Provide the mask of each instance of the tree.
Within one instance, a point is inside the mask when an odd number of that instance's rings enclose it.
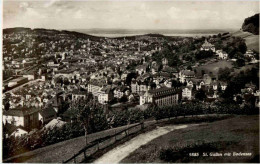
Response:
[[[199,90],[198,91],[195,95],[195,98],[202,101],[203,100],[206,98],[206,94],[205,94],[204,90],[201,89]]]
[[[245,60],[243,59],[237,59],[237,60],[235,64],[236,66],[241,67],[245,65]]]
[[[89,98],[89,95],[85,102],[83,100],[77,104],[76,108],[75,106],[77,112],[76,116],[79,123],[83,126],[85,134],[85,140],[86,146],[88,143],[87,137],[89,126],[90,128],[90,120],[93,119],[93,111],[95,111],[97,107],[97,105],[93,99]]]
[[[119,102],[127,102],[128,101],[127,96],[123,95],[125,96],[122,96],[119,100]]]
[[[129,85],[131,84],[132,78],[136,78],[137,76],[137,74],[133,72],[132,72],[128,74],[127,75],[126,80],[126,84]]]
[[[219,80],[228,81],[230,79],[230,75],[231,71],[230,70],[227,66],[225,69],[220,68],[218,72],[218,78]]]
[[[242,104],[243,100],[243,98],[242,97],[238,95],[237,97],[236,95],[236,100],[237,104]]]
[[[192,68],[190,64],[187,68],[188,70],[192,70]]]

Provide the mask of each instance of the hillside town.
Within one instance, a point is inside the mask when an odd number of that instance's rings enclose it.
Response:
[[[61,33],[47,30],[40,34],[37,30],[23,29],[20,31],[4,31],[3,62],[3,73],[5,77],[3,84],[3,122],[5,126],[12,126],[7,133],[5,137],[27,135],[32,130],[46,127],[53,121],[63,122],[70,121],[69,111],[72,110],[72,104],[80,99],[85,99],[88,94],[92,94],[96,101],[103,106],[104,110],[110,111],[124,107],[146,109],[150,103],[159,106],[167,106],[192,101],[196,99],[205,103],[218,102],[221,98],[220,94],[224,93],[228,85],[228,79],[223,78],[219,78],[219,72],[215,73],[211,71],[196,69],[211,63],[230,62],[234,62],[239,59],[229,57],[230,55],[222,49],[218,49],[213,43],[217,38],[216,36],[209,38],[184,38],[178,37],[169,39],[158,35],[147,35],[134,37],[112,38],[85,37],[78,38],[74,35],[69,33]],[[198,61],[194,63],[188,61],[184,59],[185,53],[178,56],[180,63],[169,65],[170,58],[165,56],[161,56],[161,61],[153,58],[154,54],[161,53],[166,46],[175,47],[181,47],[188,43],[201,42],[192,50],[200,53],[211,52],[207,54],[213,56],[202,62]],[[255,96],[255,106],[259,107],[259,90],[258,85],[248,82],[239,94],[233,95],[235,101],[237,97],[242,98],[242,106],[246,101],[246,97]],[[248,64],[253,64],[258,63],[257,52],[248,49],[244,54],[244,58]],[[224,37],[220,33],[218,37]],[[172,54],[177,53],[173,49]]]
[[[195,37],[173,37],[156,34],[151,34],[113,38],[93,36],[76,32],[41,29],[17,28],[3,30],[3,84],[2,88],[3,94],[2,114],[3,122],[3,140],[4,158],[8,158],[22,153],[85,135],[87,144],[87,134],[93,133],[151,120],[188,115],[211,114],[235,114],[239,113],[246,114],[254,114],[260,106],[259,97],[259,52],[246,46],[245,41],[239,37],[235,37],[230,33],[221,33],[214,35]]]

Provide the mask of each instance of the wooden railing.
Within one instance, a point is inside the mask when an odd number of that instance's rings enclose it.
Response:
[[[83,161],[83,160],[97,152],[97,151],[105,148],[126,137],[131,134],[133,134],[143,129],[144,129],[144,123],[142,122],[130,127],[115,133],[116,134],[111,135],[95,140],[90,143],[85,147],[75,154],[70,158],[64,161],[61,162],[63,163],[78,163]]]

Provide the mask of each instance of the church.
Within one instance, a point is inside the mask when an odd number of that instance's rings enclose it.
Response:
[[[200,50],[203,51],[207,51],[211,50],[211,51],[215,52],[215,46],[207,41],[206,39]]]

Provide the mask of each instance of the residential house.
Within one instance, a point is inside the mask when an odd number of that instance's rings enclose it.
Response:
[[[140,65],[136,67],[136,72],[140,75],[144,74],[144,72],[145,74],[148,67],[148,65],[146,64],[142,64],[144,65]]]
[[[194,79],[196,83],[195,86],[196,84],[196,90],[198,90],[204,87],[205,86],[205,82],[201,79]]]
[[[162,61],[163,66],[167,66],[168,64],[168,59],[167,58],[163,58]]]
[[[47,123],[53,119],[56,118],[56,111],[52,108],[44,108],[46,109],[41,109],[43,110],[39,111],[39,119],[41,123],[41,125],[43,125]]]
[[[247,50],[245,54],[244,55],[245,57],[254,58],[254,52],[251,50]]]
[[[164,66],[162,70],[160,71],[164,73],[168,73],[172,75],[174,79],[175,78],[178,78],[179,74],[178,70],[175,68],[170,67],[168,66]]]
[[[88,93],[87,92],[87,91],[74,90],[72,93],[72,101],[74,101],[86,99]]]
[[[142,83],[142,81],[132,80],[131,85],[131,89],[132,93],[139,93],[144,91],[144,92],[150,89],[150,87],[147,82],[143,81]]]
[[[7,138],[11,138],[9,137],[14,136],[16,139],[16,137],[20,137],[28,134],[28,132],[24,127],[20,126],[16,126],[12,124],[6,123],[3,128],[4,134],[5,132],[5,137]]]
[[[119,98],[119,99],[123,97],[125,95],[129,94],[129,88],[125,86],[117,86],[119,87],[115,88],[114,93],[114,97]]]
[[[219,57],[217,58],[224,59],[226,60],[228,57],[228,55],[225,51],[221,50],[217,50],[216,53],[216,55]]]
[[[193,78],[195,78],[195,72],[190,70],[183,70],[179,72],[179,78],[181,83],[183,83]]]
[[[190,100],[192,99],[192,87],[188,86],[186,88],[185,86],[182,90],[182,99],[185,100],[185,99]]]
[[[99,103],[104,104],[106,104],[110,102],[113,98],[113,94],[111,86],[107,86],[105,87],[100,90],[100,94],[98,95],[98,99]]]
[[[18,108],[20,107],[13,109],[6,110],[8,111],[3,111],[3,121],[4,125],[6,123],[12,124],[16,126],[21,126],[29,130],[34,129],[32,128],[37,128],[39,124],[39,114],[38,116],[39,111],[41,110],[33,107],[22,107]]]
[[[210,85],[212,81],[212,77],[208,74],[204,74],[203,76],[203,80],[206,86],[209,86]]]
[[[227,82],[220,81],[220,86],[222,91],[226,90],[227,86]]]
[[[217,81],[213,81],[211,84],[214,91],[216,91],[218,88],[218,82]]]
[[[188,80],[187,85],[187,87],[193,88],[194,84],[193,80]]]
[[[91,79],[88,85],[88,92],[93,94],[94,96],[98,96],[100,92],[101,89],[105,86],[106,86],[106,80],[102,79]]]

